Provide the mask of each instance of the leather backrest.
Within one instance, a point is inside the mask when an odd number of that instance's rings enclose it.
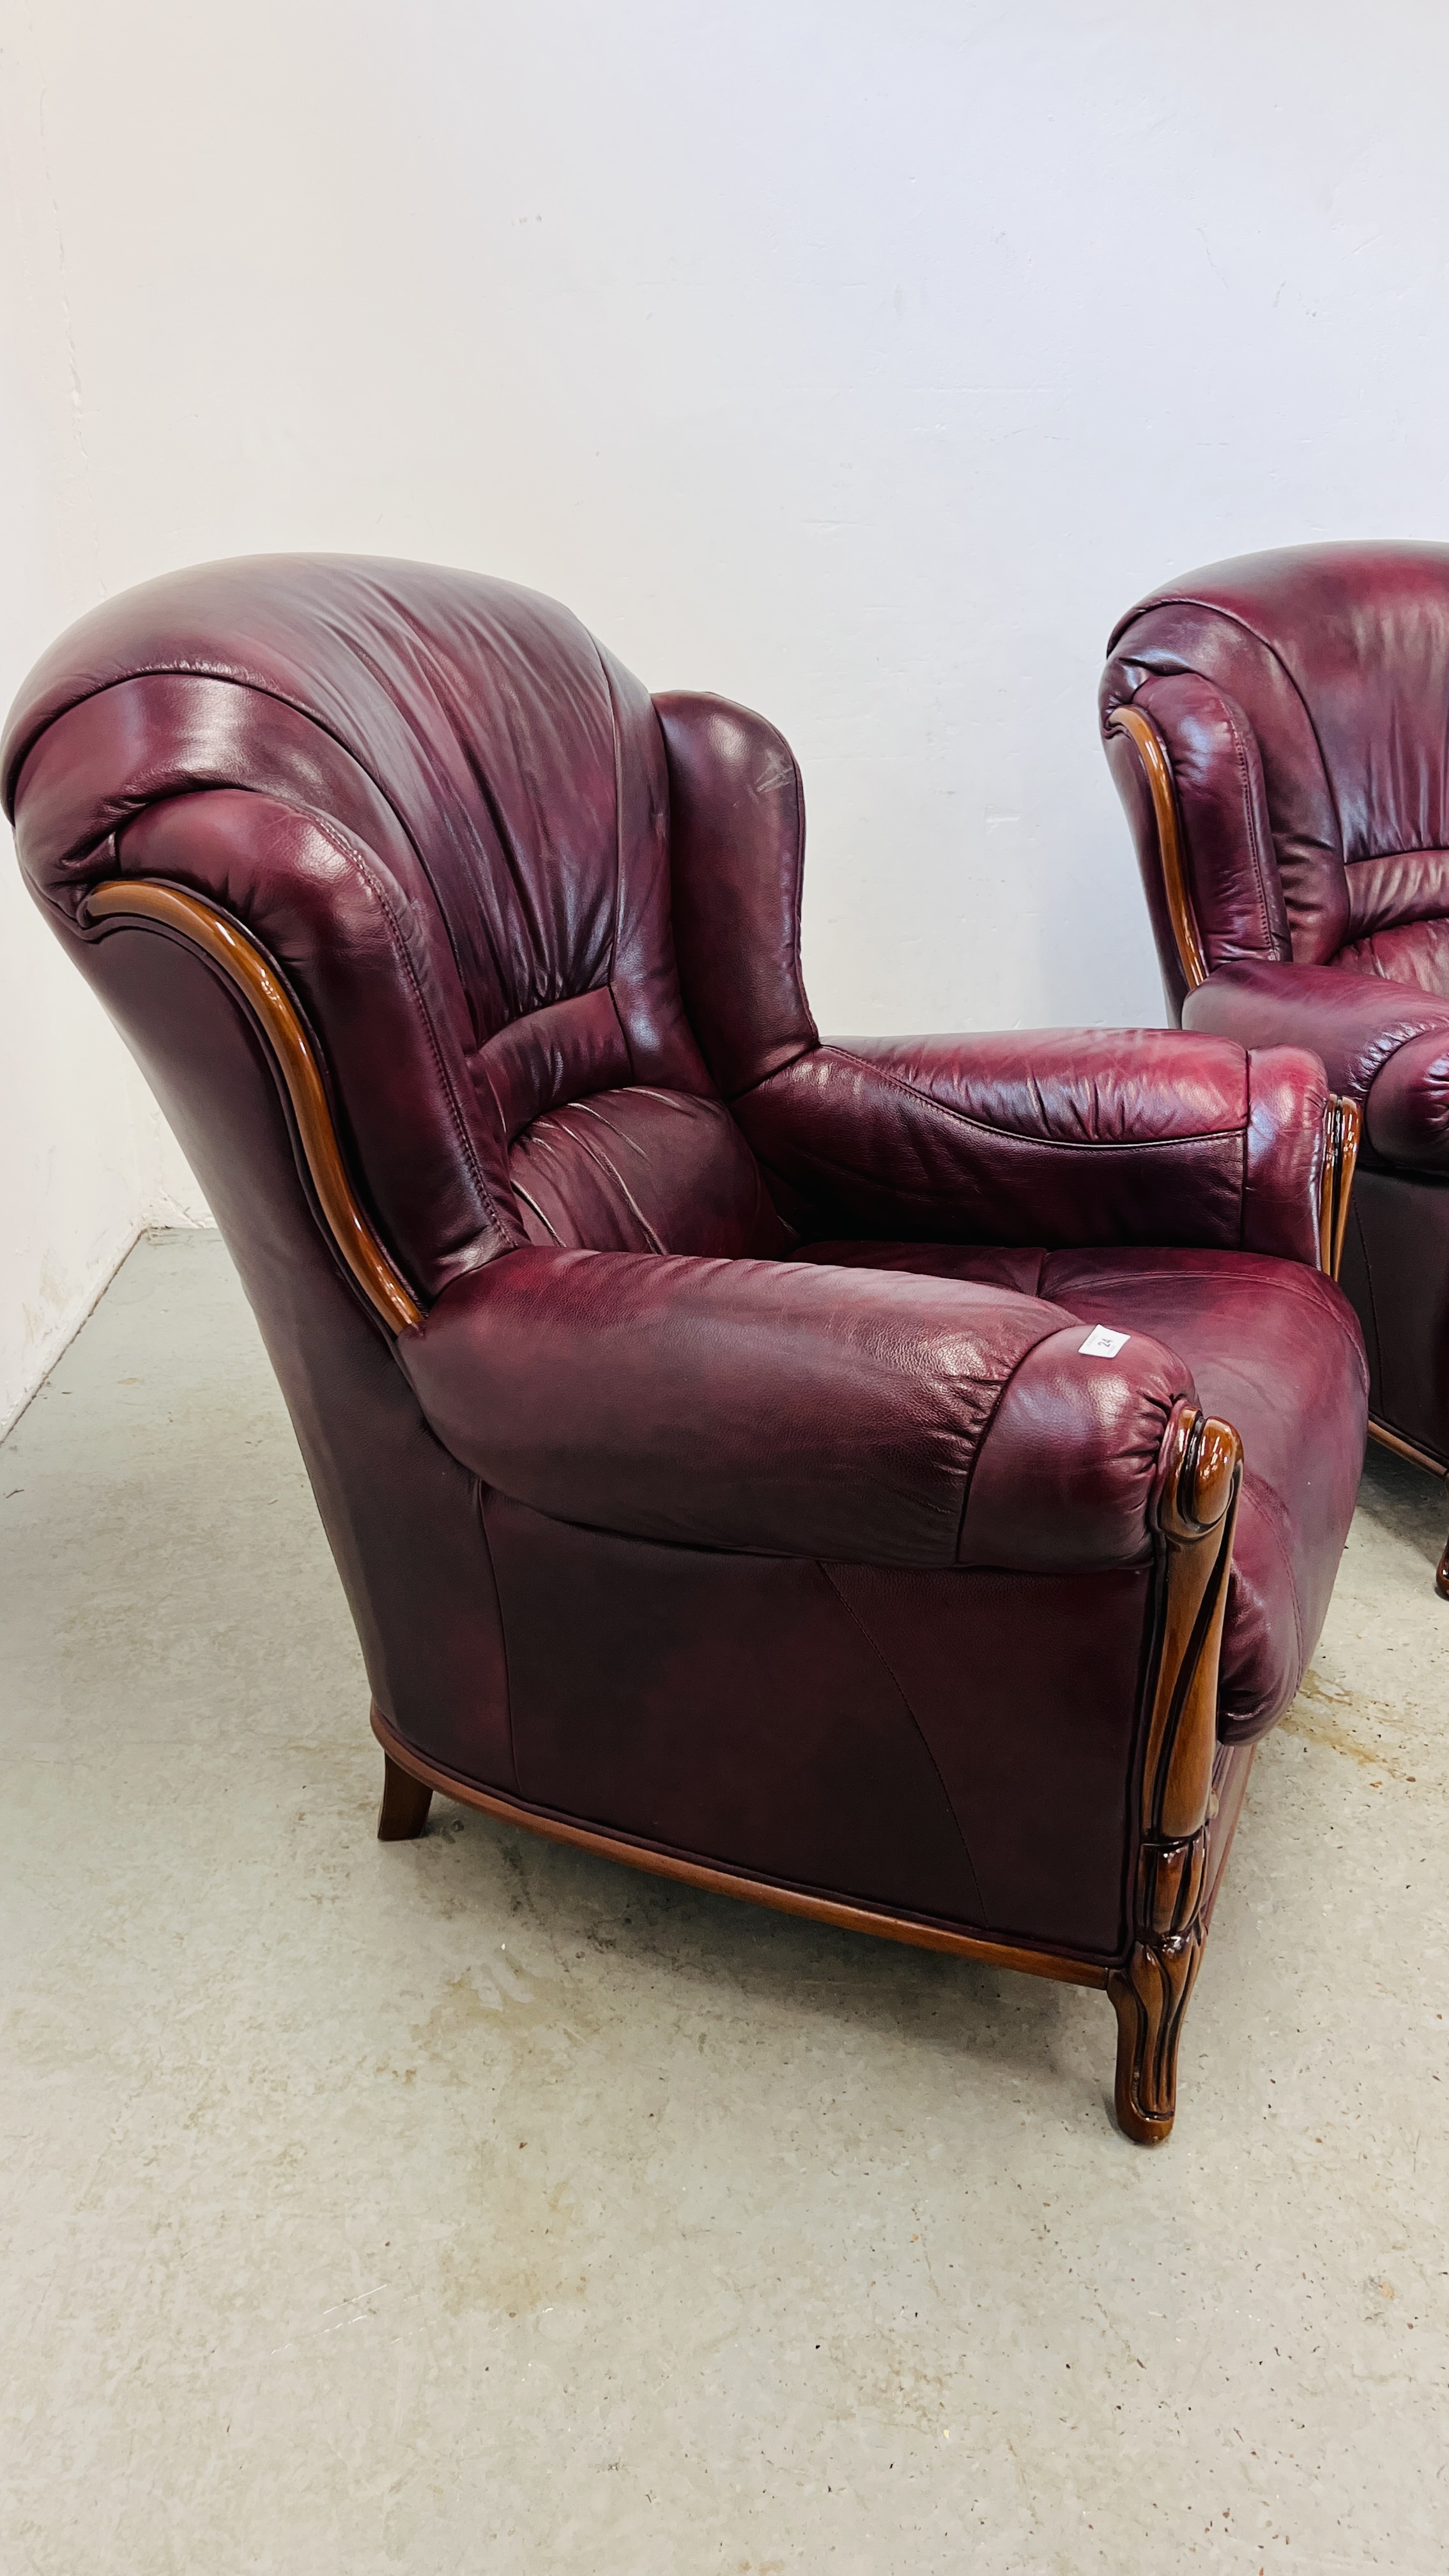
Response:
[[[1141,693],[1166,705],[1164,732],[1190,723],[1180,752],[1197,794],[1215,796],[1212,828],[1218,851],[1234,852],[1242,902],[1225,892],[1223,867],[1214,861],[1203,885],[1192,857],[1192,817],[1184,818],[1211,964],[1219,938],[1240,942],[1221,953],[1244,954],[1244,927],[1263,910],[1260,889],[1250,885],[1257,762],[1294,960],[1321,963],[1374,933],[1449,911],[1449,547],[1384,543],[1290,548],[1212,565],[1165,585],[1132,608],[1113,631],[1101,693],[1104,713]],[[1210,685],[1196,703],[1173,697],[1183,674]],[[1255,953],[1272,954],[1271,925]]]
[[[26,874],[60,929],[83,938],[85,897],[107,875],[156,874],[206,895],[242,920],[287,974],[327,1056],[353,1165],[395,1252],[425,1294],[514,1241],[728,1253],[763,1247],[774,1221],[747,1146],[717,1096],[681,1003],[670,919],[667,770],[659,725],[647,693],[563,607],[512,585],[438,568],[360,558],[248,558],[171,575],[107,603],[59,640],[23,689],[0,745],[0,771]]]

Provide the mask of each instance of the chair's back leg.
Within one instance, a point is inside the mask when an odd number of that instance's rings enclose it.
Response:
[[[384,1782],[378,1822],[378,1839],[385,1842],[417,1838],[425,1831],[433,1793],[427,1784],[417,1779],[384,1754]]]

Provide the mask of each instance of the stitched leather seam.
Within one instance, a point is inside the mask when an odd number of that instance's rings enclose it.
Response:
[[[113,690],[154,678],[178,677],[214,680],[287,707],[334,744],[381,800],[411,852],[436,907],[439,921],[457,972],[465,1008],[473,1015],[447,912],[427,862],[401,810],[385,785],[349,742],[313,708],[280,689],[241,672],[208,663],[175,659],[120,674],[114,679],[85,690],[46,719],[15,757],[13,793],[18,798],[21,771],[45,734],[67,716]],[[295,811],[314,812],[287,799],[277,800],[291,803]],[[181,793],[209,792],[204,789],[182,789]],[[273,791],[240,789],[236,792],[269,793]],[[146,803],[167,801],[156,796]]]
[[[870,1059],[857,1056],[835,1043],[826,1040],[817,1051],[848,1065],[856,1065],[922,1105],[984,1136],[1003,1138],[1011,1143],[1066,1152],[1132,1153],[1163,1148],[1178,1149],[1222,1142],[1243,1133],[1247,1121],[1181,1136],[1113,1139],[1040,1137],[1014,1128],[996,1125],[944,1101],[909,1080]]]
[[[1260,1522],[1270,1533],[1286,1577],[1288,1594],[1293,1616],[1297,1662],[1300,1678],[1306,1666],[1307,1658],[1305,1653],[1300,1610],[1292,1564],[1274,1512],[1263,1505],[1262,1496],[1267,1493],[1275,1504],[1279,1499],[1261,1479],[1255,1479]]]
[[[617,702],[612,677],[603,653],[596,639],[590,633],[589,640],[599,666],[610,712],[615,794],[615,891],[614,920],[607,985],[623,1037],[630,1075],[635,1077],[638,1071],[628,1029],[614,991],[614,980],[618,970],[620,931],[624,898],[623,826],[624,813],[622,736]]]
[[[995,1401],[984,1424],[966,1469],[953,1549],[953,1562],[959,1566],[961,1562],[961,1548],[975,1474],[1007,1392],[1027,1361],[1055,1331],[1069,1328],[1053,1322],[1038,1335],[998,1383]],[[1041,1295],[1041,1277],[1046,1265],[1046,1256],[1044,1252],[1038,1264],[1037,1285],[1033,1295],[1034,1302],[1051,1307],[1056,1302]],[[1063,1307],[1057,1310],[1071,1319],[1071,1310]]]
[[[473,1479],[475,1502],[483,1544],[492,1582],[504,1671],[509,1753],[515,1787],[523,1794],[519,1771],[515,1732],[507,1617],[487,1525],[486,1500],[491,1489],[476,1475]]]
[[[806,1042],[791,1056],[739,1090],[728,1095],[726,1105],[731,1108],[748,1099],[810,1055],[822,1051],[818,1033],[812,1042]]]
[[[997,1398],[969,1466],[956,1545],[956,1563],[960,1564],[960,1551],[971,1487],[979,1460],[984,1450],[1006,1392],[1026,1362],[1052,1333],[1065,1327],[1053,1326],[1025,1351],[1001,1384]],[[1173,1405],[1143,1390],[1142,1399],[1149,1413],[1155,1408],[1161,1414],[1161,1423],[1155,1440],[1143,1450],[1144,1462],[1149,1472],[1157,1460]],[[1072,1309],[1061,1308],[1074,1323],[1081,1323],[1086,1319],[1072,1316]],[[1056,1301],[1040,1296],[1040,1273],[1037,1295],[1040,1303],[1051,1305]],[[1142,1557],[1125,1561],[1130,1565],[1143,1562]],[[1041,1268],[1045,1269],[1047,1256],[1043,1256]]]
[[[817,1046],[819,1042],[819,1031],[804,988],[801,956],[802,940],[803,874],[805,823],[803,787],[798,764],[788,745],[784,745],[790,759],[795,813],[795,842],[792,897],[793,910],[792,966],[797,1004]]]
[[[907,1694],[881,1644],[863,1617],[842,1591],[826,1562],[816,1559],[819,1570],[845,1612],[866,1639],[886,1673],[915,1731],[938,1782],[947,1812],[957,1833],[975,1891],[980,1920],[987,1920],[985,1901],[980,1879],[964,1829],[931,1745]]]
[[[1274,944],[1268,917],[1263,855],[1259,843],[1257,816],[1251,792],[1251,770],[1245,745],[1241,738],[1234,710],[1220,690],[1218,696],[1225,715],[1238,769],[1248,842],[1253,856],[1255,884],[1265,949],[1272,955]]]

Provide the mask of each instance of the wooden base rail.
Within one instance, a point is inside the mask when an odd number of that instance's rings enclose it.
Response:
[[[1433,1475],[1449,1487],[1449,1469],[1442,1460],[1411,1442],[1378,1421],[1371,1419],[1368,1426],[1370,1439],[1411,1464]],[[1435,1587],[1441,1598],[1449,1599],[1449,1539],[1436,1566]]]

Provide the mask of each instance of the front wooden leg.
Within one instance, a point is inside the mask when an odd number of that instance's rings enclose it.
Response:
[[[385,1753],[384,1758],[384,1782],[378,1822],[378,1839],[385,1842],[417,1838],[424,1833],[433,1793],[430,1787],[405,1770]]]
[[[1171,2135],[1176,2105],[1176,2074],[1179,2034],[1203,1949],[1202,1901],[1207,1856],[1206,1831],[1184,1844],[1145,1844],[1139,1862],[1144,1885],[1137,1915],[1142,1933],[1126,1966],[1110,1975],[1107,1988],[1119,2024],[1114,2103],[1120,2127],[1135,2143],[1161,2144]]]

